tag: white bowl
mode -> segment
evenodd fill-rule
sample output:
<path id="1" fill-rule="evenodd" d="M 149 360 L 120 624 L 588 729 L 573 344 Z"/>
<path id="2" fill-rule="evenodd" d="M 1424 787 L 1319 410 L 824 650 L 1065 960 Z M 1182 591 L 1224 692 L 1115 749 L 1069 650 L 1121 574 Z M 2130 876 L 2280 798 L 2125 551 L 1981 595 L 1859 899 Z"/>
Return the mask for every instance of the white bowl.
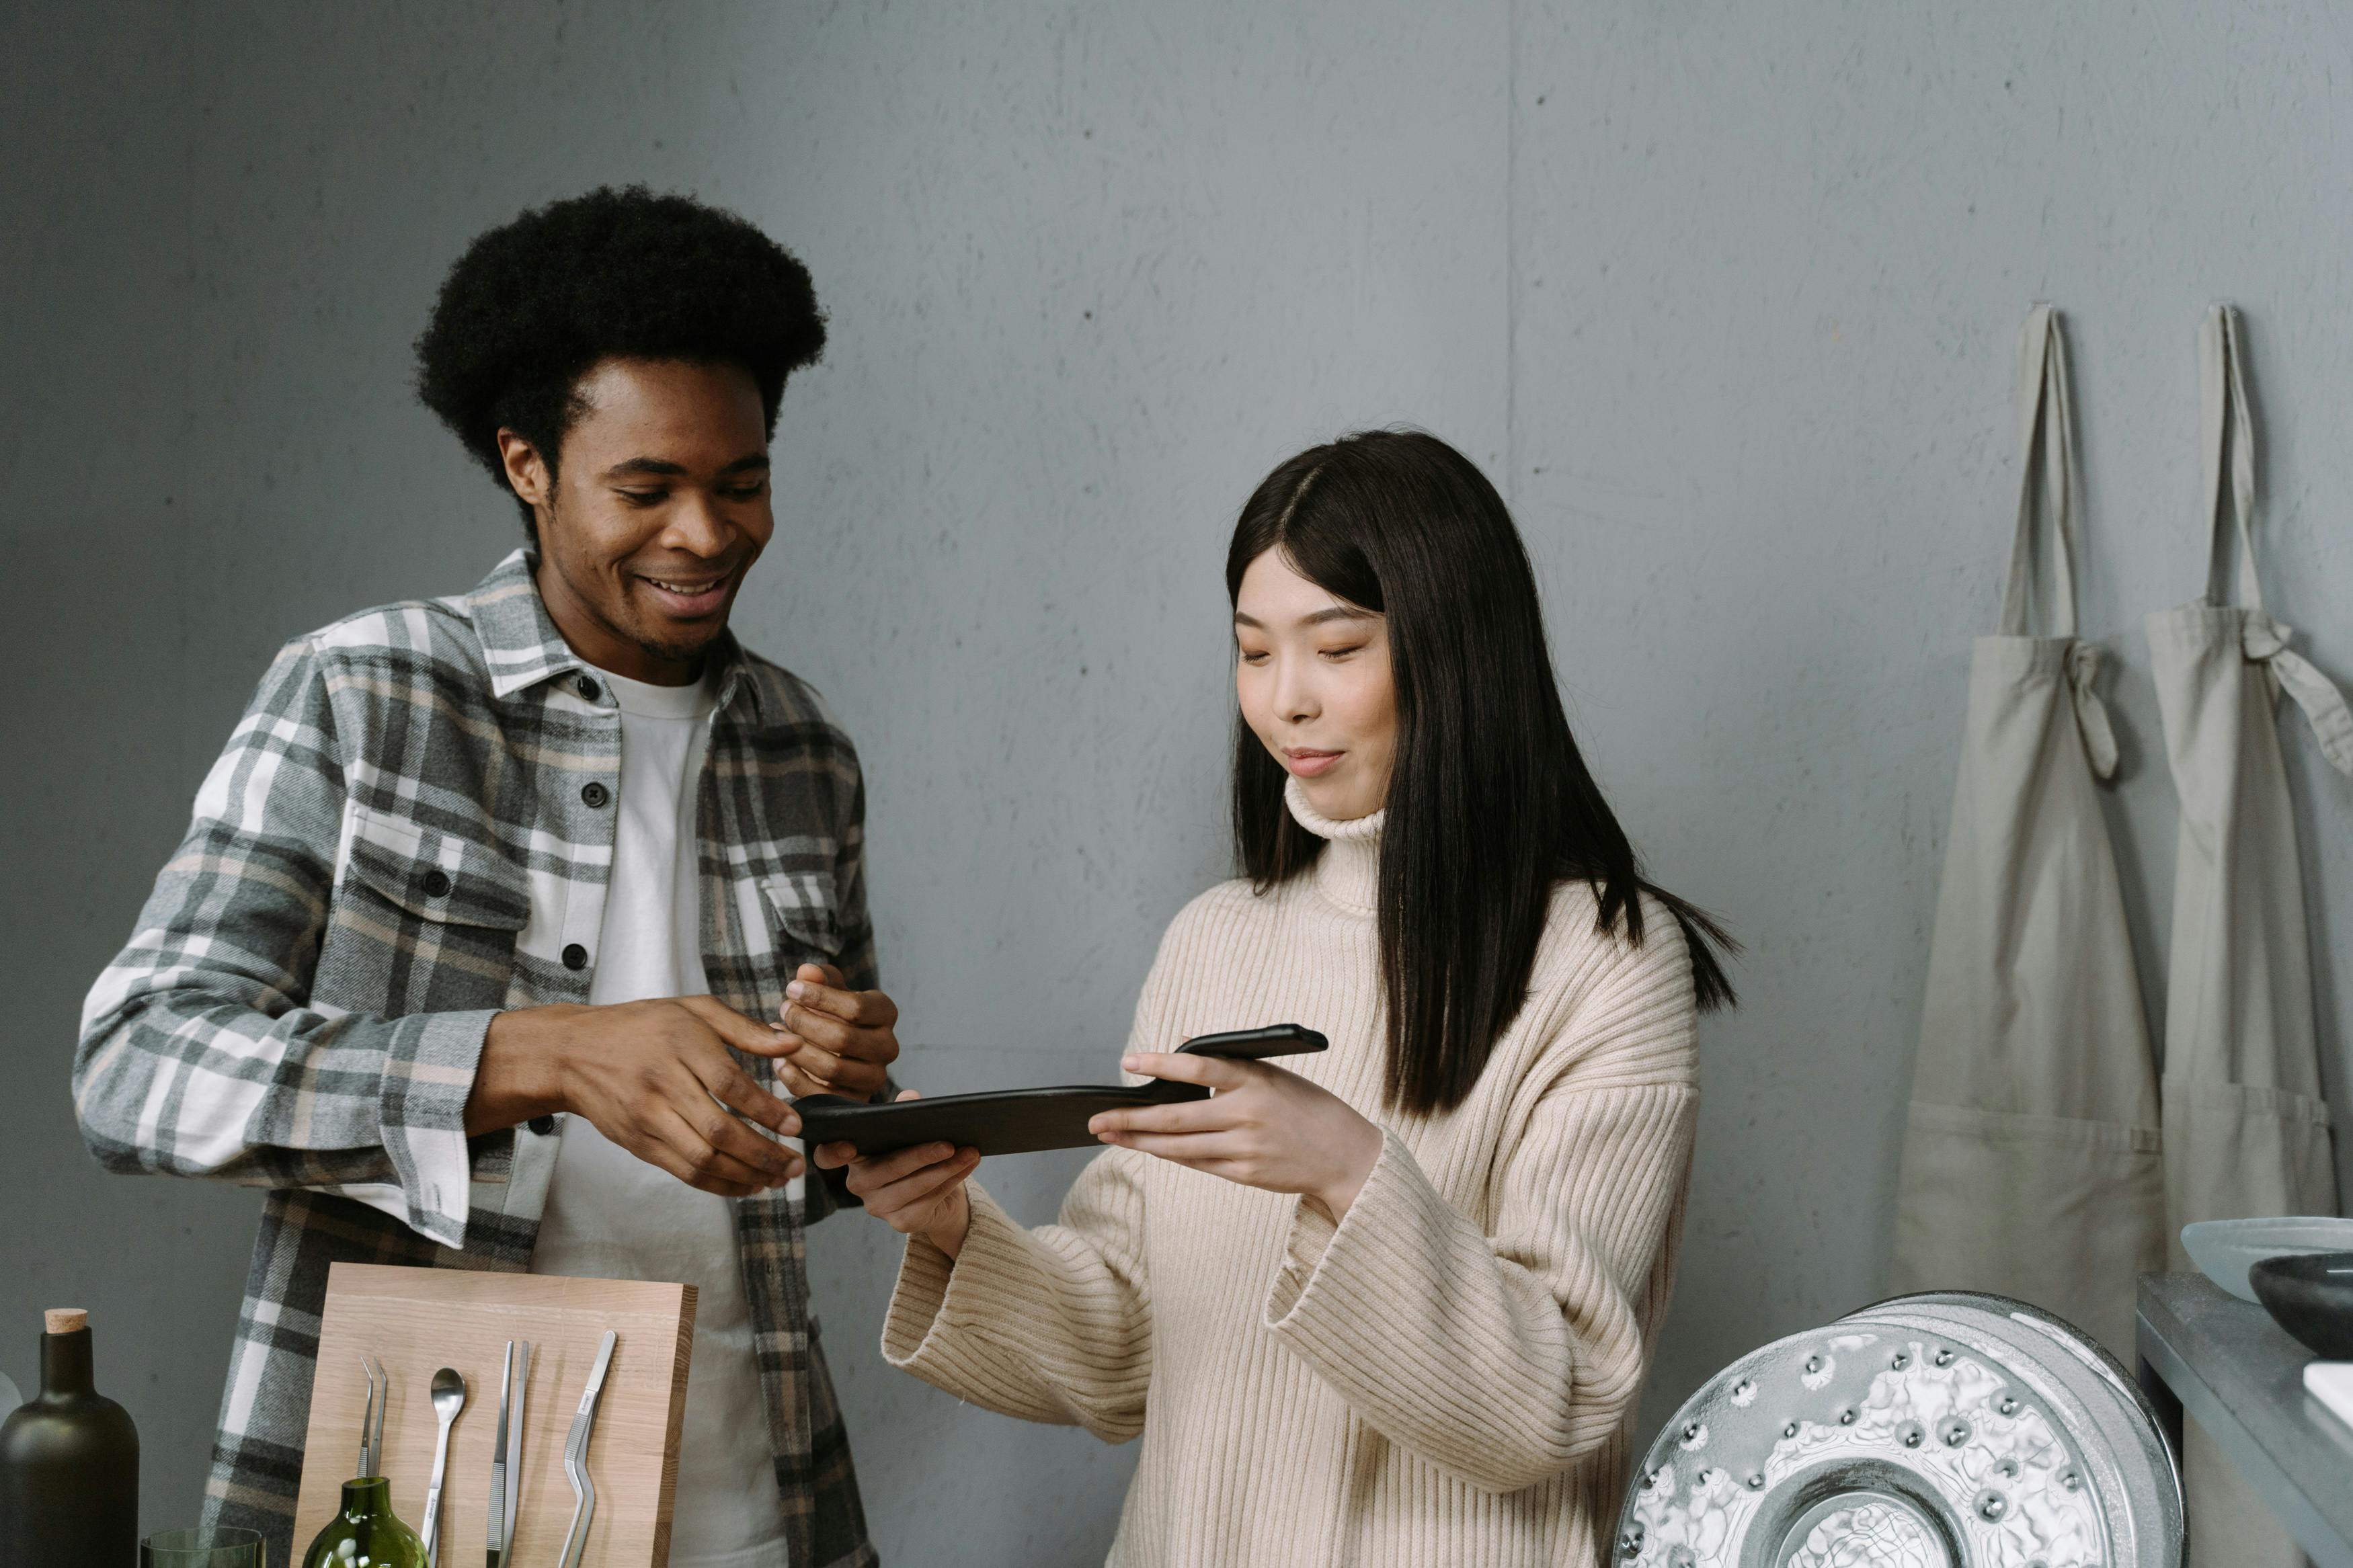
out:
<path id="1" fill-rule="evenodd" d="M 2321 1216 L 2289 1216 L 2197 1222 L 2184 1226 L 2179 1238 L 2193 1262 L 2211 1280 L 2232 1295 L 2251 1303 L 2259 1303 L 2249 1281 L 2249 1268 L 2262 1259 L 2284 1255 L 2353 1251 L 2353 1219 Z"/>

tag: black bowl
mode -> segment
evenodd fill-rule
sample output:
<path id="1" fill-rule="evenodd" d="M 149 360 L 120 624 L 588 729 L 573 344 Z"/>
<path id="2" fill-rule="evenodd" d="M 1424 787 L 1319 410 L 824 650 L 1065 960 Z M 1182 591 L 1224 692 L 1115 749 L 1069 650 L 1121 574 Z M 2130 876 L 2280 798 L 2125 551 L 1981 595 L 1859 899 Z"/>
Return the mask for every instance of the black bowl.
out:
<path id="1" fill-rule="evenodd" d="M 2288 1333 L 2327 1361 L 2353 1361 L 2353 1251 L 2274 1257 L 2257 1262 L 2250 1268 L 2250 1281 L 2256 1294 L 2276 1322 Z"/>

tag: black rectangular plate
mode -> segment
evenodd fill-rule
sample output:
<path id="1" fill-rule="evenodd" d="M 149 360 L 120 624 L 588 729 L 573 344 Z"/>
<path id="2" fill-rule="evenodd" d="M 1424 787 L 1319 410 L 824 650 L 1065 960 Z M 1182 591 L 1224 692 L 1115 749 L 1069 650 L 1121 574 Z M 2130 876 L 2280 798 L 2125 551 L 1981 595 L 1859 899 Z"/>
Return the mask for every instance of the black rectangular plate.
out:
<path id="1" fill-rule="evenodd" d="M 1208 1090 L 1195 1085 L 1155 1079 L 1141 1085 L 1080 1085 L 966 1094 L 886 1104 L 869 1104 L 830 1095 L 809 1095 L 794 1101 L 807 1145 L 849 1142 L 863 1158 L 934 1141 L 976 1149 L 985 1156 L 1096 1145 L 1100 1142 L 1086 1130 L 1089 1119 L 1103 1110 L 1207 1098 Z M 1325 1037 L 1293 1024 L 1259 1029 L 1198 1037 L 1179 1048 L 1186 1052 L 1246 1059 L 1325 1050 Z"/>

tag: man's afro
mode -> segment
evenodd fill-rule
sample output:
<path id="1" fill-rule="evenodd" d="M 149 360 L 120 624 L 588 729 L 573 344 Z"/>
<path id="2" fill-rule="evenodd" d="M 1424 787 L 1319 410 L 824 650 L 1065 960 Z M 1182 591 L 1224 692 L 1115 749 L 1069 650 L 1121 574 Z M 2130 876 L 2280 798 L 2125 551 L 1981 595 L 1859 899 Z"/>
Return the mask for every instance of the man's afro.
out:
<path id="1" fill-rule="evenodd" d="M 496 435 L 502 426 L 524 436 L 554 469 L 565 435 L 581 413 L 574 388 L 593 365 L 610 356 L 738 365 L 754 379 L 772 436 L 786 376 L 819 356 L 826 330 L 806 267 L 744 218 L 683 195 L 659 195 L 639 186 L 601 188 L 531 211 L 475 238 L 448 273 L 427 328 L 416 343 L 419 397 L 503 487 L 506 479 Z"/>

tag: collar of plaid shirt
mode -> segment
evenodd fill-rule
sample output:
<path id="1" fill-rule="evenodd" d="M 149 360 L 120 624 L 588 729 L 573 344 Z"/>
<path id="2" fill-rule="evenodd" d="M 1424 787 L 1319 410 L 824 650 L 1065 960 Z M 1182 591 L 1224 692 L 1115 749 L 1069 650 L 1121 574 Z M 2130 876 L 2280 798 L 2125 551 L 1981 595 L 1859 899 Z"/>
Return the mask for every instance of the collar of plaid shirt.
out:
<path id="1" fill-rule="evenodd" d="M 538 559 L 533 552 L 519 548 L 471 593 L 459 599 L 477 635 L 492 696 L 504 700 L 554 677 L 592 669 L 565 642 L 548 614 L 534 580 Z M 724 709 L 745 686 L 744 677 L 753 661 L 729 632 L 723 631 L 713 648 L 721 671 L 717 706 Z M 754 682 L 748 696 L 756 704 L 758 689 Z"/>
<path id="2" fill-rule="evenodd" d="M 287 645 L 199 794 L 189 835 L 158 879 L 132 943 L 100 979 L 86 1005 L 74 1084 L 86 1141 L 109 1167 L 229 1179 L 269 1188 L 237 1330 L 205 1506 L 206 1521 L 259 1528 L 275 1563 L 292 1561 L 292 1519 L 328 1268 L 337 1260 L 515 1270 L 527 1268 L 561 1130 L 519 1129 L 468 1140 L 461 1121 L 483 1031 L 500 1009 L 587 999 L 613 845 L 621 731 L 612 694 L 560 637 L 535 589 L 532 554 L 516 551 L 469 595 L 364 611 Z M 876 984 L 862 870 L 863 791 L 855 752 L 812 688 L 726 638 L 699 806 L 704 964 L 714 995 L 750 1016 L 774 1016 L 797 963 L 833 962 L 860 988 Z M 871 1563 L 849 1450 L 808 1309 L 803 1228 L 839 1201 L 827 1183 L 808 1182 L 806 1210 L 778 1193 L 735 1203 L 739 1250 L 794 1563 Z"/>

